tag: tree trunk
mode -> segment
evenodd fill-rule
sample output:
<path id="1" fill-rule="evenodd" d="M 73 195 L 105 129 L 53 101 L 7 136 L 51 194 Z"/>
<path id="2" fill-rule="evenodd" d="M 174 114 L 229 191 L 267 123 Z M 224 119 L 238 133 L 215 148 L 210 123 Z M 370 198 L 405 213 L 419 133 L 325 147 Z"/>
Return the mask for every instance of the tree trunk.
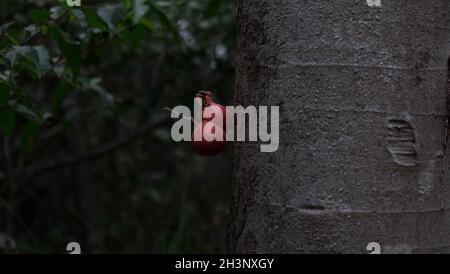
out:
<path id="1" fill-rule="evenodd" d="M 383 253 L 446 253 L 450 251 L 450 209 L 449 158 L 447 154 L 448 103 L 448 58 L 450 54 L 450 0 L 382 0 L 382 7 L 369 7 L 365 0 L 277 0 L 238 0 L 238 40 L 236 105 L 280 105 L 280 149 L 274 153 L 259 153 L 259 144 L 237 143 L 234 150 L 233 203 L 228 245 L 230 252 L 247 253 L 364 253 L 369 242 L 379 242 Z"/>

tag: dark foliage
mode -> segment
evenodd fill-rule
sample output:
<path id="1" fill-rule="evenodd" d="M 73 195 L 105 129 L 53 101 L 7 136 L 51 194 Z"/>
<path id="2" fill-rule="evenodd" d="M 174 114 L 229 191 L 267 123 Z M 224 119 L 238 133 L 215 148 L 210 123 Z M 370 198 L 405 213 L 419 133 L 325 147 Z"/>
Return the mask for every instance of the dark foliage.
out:
<path id="1" fill-rule="evenodd" d="M 234 78 L 232 63 L 234 40 L 234 2 L 225 0 L 139 0 L 95 1 L 83 0 L 81 8 L 68 7 L 63 1 L 21 0 L 0 3 L 0 205 L 0 243 L 9 242 L 8 246 L 0 247 L 10 252 L 26 253 L 65 252 L 67 242 L 80 242 L 84 253 L 106 252 L 223 252 L 228 214 L 229 182 L 230 178 L 229 151 L 211 160 L 194 156 L 189 144 L 175 143 L 171 140 L 169 114 L 162 110 L 165 106 L 184 105 L 193 106 L 192 98 L 198 90 L 211 89 L 223 104 L 230 103 Z"/>

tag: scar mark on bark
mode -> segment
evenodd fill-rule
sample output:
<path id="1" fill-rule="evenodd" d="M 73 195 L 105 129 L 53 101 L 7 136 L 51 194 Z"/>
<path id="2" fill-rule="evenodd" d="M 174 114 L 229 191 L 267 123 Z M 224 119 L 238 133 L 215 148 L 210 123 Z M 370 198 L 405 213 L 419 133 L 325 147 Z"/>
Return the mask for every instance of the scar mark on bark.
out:
<path id="1" fill-rule="evenodd" d="M 301 206 L 300 209 L 305 210 L 317 211 L 321 211 L 325 210 L 325 207 L 321 205 L 306 204 L 306 205 Z"/>
<path id="2" fill-rule="evenodd" d="M 399 165 L 408 167 L 415 166 L 416 164 L 417 153 L 415 147 L 415 139 L 414 130 L 410 123 L 404 120 L 396 119 L 392 119 L 387 122 L 387 134 L 386 138 L 387 144 L 387 149 L 391 154 L 395 163 Z"/>

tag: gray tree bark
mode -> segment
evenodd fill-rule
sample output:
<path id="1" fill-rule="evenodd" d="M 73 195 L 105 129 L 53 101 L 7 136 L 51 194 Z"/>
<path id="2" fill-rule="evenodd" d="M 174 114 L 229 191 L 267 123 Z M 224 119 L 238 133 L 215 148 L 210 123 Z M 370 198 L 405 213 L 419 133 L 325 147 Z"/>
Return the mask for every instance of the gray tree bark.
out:
<path id="1" fill-rule="evenodd" d="M 365 0 L 238 0 L 238 28 L 236 105 L 280 105 L 280 150 L 274 153 L 259 153 L 259 144 L 237 143 L 234 149 L 233 203 L 228 245 L 230 252 L 247 253 L 365 253 L 369 242 L 379 242 L 383 253 L 446 253 L 450 251 L 450 204 L 449 157 L 447 149 L 448 121 L 448 59 L 450 55 L 450 0 L 382 0 L 382 7 L 369 7 Z"/>

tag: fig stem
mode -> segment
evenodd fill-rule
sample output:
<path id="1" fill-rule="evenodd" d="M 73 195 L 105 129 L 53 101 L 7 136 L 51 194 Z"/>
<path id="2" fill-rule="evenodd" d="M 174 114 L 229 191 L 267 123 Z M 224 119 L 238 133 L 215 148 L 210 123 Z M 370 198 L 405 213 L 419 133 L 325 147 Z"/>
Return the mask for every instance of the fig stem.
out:
<path id="1" fill-rule="evenodd" d="M 174 114 L 180 117 L 181 118 L 188 120 L 192 122 L 194 122 L 194 119 L 191 117 L 189 117 L 177 112 L 172 109 L 168 107 L 166 107 L 163 109 Z"/>

